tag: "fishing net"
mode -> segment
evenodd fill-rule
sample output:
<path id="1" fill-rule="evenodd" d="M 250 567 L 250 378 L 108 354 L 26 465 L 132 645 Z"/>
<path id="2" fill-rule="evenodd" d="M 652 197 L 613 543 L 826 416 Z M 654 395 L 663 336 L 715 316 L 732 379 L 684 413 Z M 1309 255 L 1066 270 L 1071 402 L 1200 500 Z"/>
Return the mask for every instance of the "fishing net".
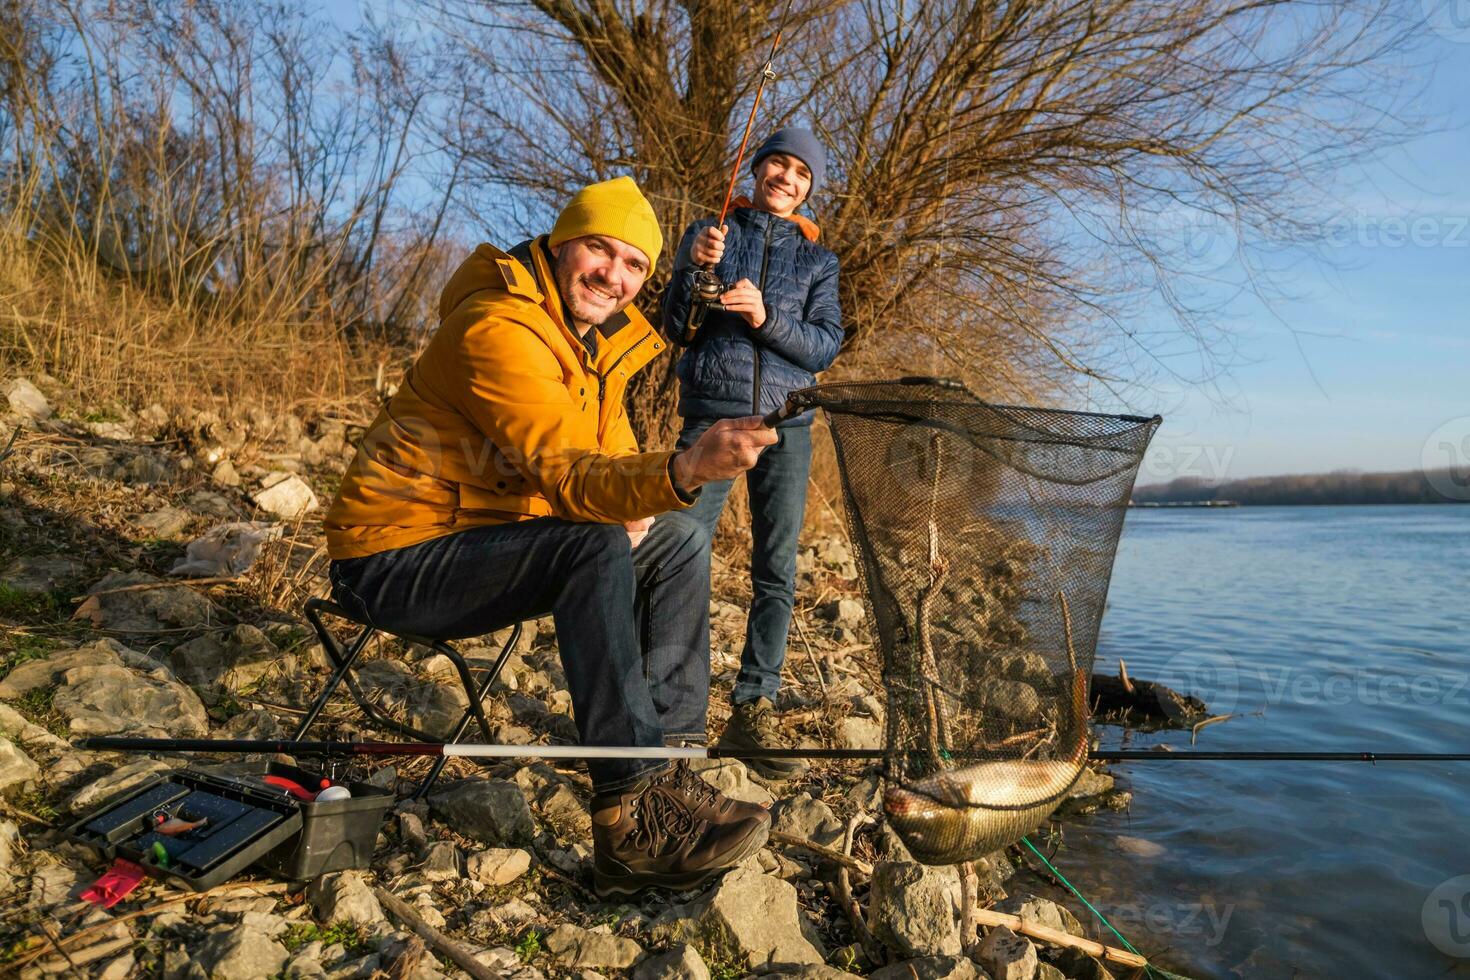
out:
<path id="1" fill-rule="evenodd" d="M 825 409 L 837 450 L 848 520 L 881 656 L 887 697 L 885 811 L 891 825 L 917 859 L 930 863 L 962 862 L 1014 842 L 1040 824 L 1068 792 L 1085 764 L 1089 743 L 1086 692 L 1117 541 L 1138 467 L 1160 419 L 990 405 L 953 380 L 907 379 L 900 381 L 822 385 L 793 394 L 794 407 Z"/>

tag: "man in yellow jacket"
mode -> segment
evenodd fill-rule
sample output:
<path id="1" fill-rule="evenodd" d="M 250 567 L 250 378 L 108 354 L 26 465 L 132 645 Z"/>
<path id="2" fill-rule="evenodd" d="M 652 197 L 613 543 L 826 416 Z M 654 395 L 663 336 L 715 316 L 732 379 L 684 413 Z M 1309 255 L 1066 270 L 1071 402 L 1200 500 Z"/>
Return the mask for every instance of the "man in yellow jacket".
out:
<path id="1" fill-rule="evenodd" d="M 372 422 L 326 519 L 334 596 L 351 613 L 390 631 L 449 639 L 480 635 L 523 619 L 552 614 L 581 740 L 586 745 L 647 746 L 704 738 L 709 682 L 709 534 L 683 513 L 705 483 L 730 479 L 750 468 L 777 436 L 754 417 L 720 422 L 685 452 L 639 452 L 622 401 L 629 377 L 666 351 L 667 344 L 631 304 L 660 256 L 662 238 L 655 214 L 630 177 L 586 186 L 563 210 L 550 233 L 506 251 L 482 244 L 459 267 L 442 293 L 439 328 L 397 392 Z M 741 861 L 764 843 L 770 820 L 764 809 L 726 799 L 683 767 L 654 760 L 591 760 L 595 880 L 602 894 L 629 893 L 648 885 L 688 888 Z"/>

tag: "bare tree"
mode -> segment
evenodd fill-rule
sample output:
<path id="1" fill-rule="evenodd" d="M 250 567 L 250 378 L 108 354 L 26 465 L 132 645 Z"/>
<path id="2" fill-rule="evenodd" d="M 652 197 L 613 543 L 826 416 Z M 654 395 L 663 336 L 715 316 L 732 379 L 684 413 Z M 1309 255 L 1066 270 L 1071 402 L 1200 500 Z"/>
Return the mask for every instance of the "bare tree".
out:
<path id="1" fill-rule="evenodd" d="M 17 318 L 18 344 L 69 381 L 92 381 L 111 371 L 142 388 L 185 376 L 207 391 L 292 361 L 347 364 L 354 346 L 412 342 L 431 323 L 447 256 L 444 241 L 458 231 L 451 208 L 460 169 L 452 151 L 433 139 L 455 107 L 425 81 L 445 69 L 439 45 L 372 22 L 349 35 L 302 4 L 235 5 L 209 0 L 10 0 L 0 12 L 0 216 L 14 234 L 0 243 L 0 265 L 13 270 L 41 255 L 47 270 L 62 270 L 64 302 L 106 308 L 103 283 L 120 280 L 148 306 L 98 323 L 90 315 Z"/>
<path id="2" fill-rule="evenodd" d="M 1231 336 L 1213 315 L 1221 283 L 1270 292 L 1259 258 L 1272 243 L 1310 241 L 1324 216 L 1311 199 L 1345 163 L 1403 135 L 1394 58 L 1411 48 L 1417 25 L 1387 0 L 1188 0 L 1173 4 L 1126 0 L 1023 0 L 958 3 L 953 0 L 795 0 L 759 130 L 794 121 L 813 126 L 831 146 L 828 185 L 812 200 L 826 242 L 841 255 L 848 344 L 841 371 L 915 367 L 965 376 L 994 396 L 1051 397 L 1083 380 L 1122 392 L 1163 372 L 1198 383 L 1231 363 Z M 631 172 L 648 191 L 672 241 L 692 218 L 716 209 L 760 66 L 777 25 L 782 4 L 695 0 L 614 4 L 596 0 L 440 0 L 434 7 L 463 38 L 478 79 L 463 127 L 470 180 L 505 204 L 486 223 L 510 232 L 545 228 L 557 202 L 588 179 Z M 670 368 L 635 392 L 632 408 L 644 435 L 664 431 L 672 404 Z M 1175 315 L 1168 331 L 1139 329 L 1139 312 L 1159 305 Z"/>

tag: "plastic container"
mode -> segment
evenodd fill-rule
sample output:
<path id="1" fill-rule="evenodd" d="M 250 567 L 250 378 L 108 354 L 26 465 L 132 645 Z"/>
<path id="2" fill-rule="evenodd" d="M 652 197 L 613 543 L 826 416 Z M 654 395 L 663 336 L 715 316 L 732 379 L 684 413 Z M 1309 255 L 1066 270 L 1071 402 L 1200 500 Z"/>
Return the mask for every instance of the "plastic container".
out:
<path id="1" fill-rule="evenodd" d="M 297 837 L 284 841 L 257 859 L 257 866 L 279 877 L 296 881 L 307 880 L 328 872 L 369 867 L 386 810 L 395 798 L 391 791 L 360 782 L 344 783 L 352 793 L 351 799 L 322 802 L 300 801 L 263 783 L 265 775 L 283 776 L 313 791 L 320 786 L 322 775 L 281 763 L 261 761 L 216 766 L 209 771 L 217 777 L 253 789 L 262 788 L 278 794 L 298 808 L 302 816 L 301 832 Z"/>
<path id="2" fill-rule="evenodd" d="M 169 880 L 198 892 L 225 882 L 270 853 L 300 836 L 303 817 L 298 805 L 280 794 L 268 793 L 197 770 L 187 769 L 158 778 L 81 818 L 66 830 L 68 837 L 96 852 L 105 859 L 125 858 L 143 866 L 150 875 Z M 162 835 L 155 830 L 160 817 L 209 818 L 204 826 L 175 835 Z"/>

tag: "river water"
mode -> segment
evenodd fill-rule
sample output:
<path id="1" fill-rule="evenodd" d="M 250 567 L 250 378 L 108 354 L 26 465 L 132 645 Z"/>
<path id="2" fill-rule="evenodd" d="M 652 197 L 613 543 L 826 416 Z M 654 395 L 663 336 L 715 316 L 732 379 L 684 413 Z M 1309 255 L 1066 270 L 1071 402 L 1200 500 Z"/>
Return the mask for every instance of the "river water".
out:
<path id="1" fill-rule="evenodd" d="M 1214 713 L 1235 712 L 1235 718 L 1199 731 L 1197 748 L 1470 752 L 1470 505 L 1131 510 L 1120 543 L 1095 669 L 1111 673 L 1121 655 L 1133 674 L 1203 696 Z M 1470 977 L 1470 763 L 1366 763 L 1160 762 L 1117 764 L 1110 770 L 1135 794 L 1129 810 L 1070 820 L 1055 863 L 1140 950 L 1194 977 Z M 1188 751 L 1189 733 L 1140 734 L 1102 726 L 1102 747 L 1143 748 L 1163 741 Z"/>

